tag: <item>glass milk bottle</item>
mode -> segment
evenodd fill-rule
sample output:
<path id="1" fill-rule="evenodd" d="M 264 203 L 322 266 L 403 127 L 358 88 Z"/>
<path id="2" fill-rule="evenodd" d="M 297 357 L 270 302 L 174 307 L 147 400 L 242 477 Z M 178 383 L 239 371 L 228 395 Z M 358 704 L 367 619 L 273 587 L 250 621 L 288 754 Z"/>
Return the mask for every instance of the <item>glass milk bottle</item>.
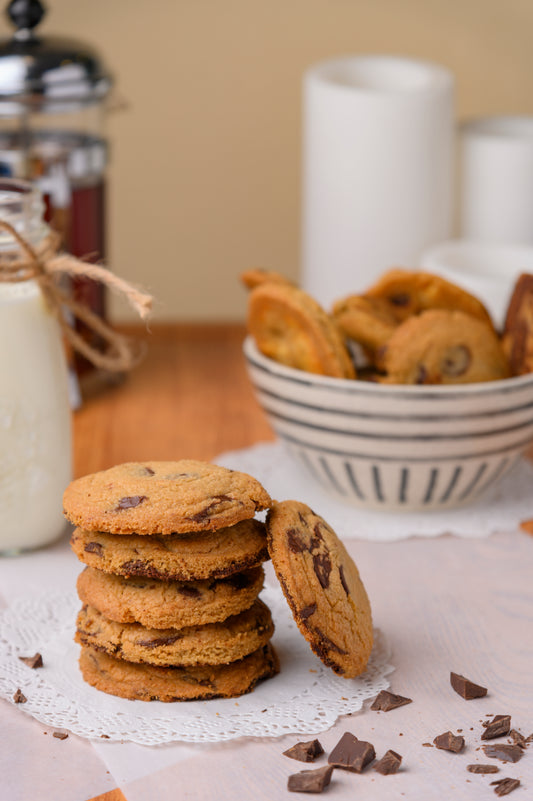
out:
<path id="1" fill-rule="evenodd" d="M 0 461 L 0 554 L 6 555 L 43 546 L 56 540 L 66 528 L 62 512 L 62 494 L 71 477 L 71 420 L 68 396 L 68 380 L 65 353 L 58 321 L 48 308 L 36 280 L 28 280 L 12 283 L 0 282 Z M 35 248 L 50 231 L 43 221 L 44 203 L 39 190 L 25 182 L 0 179 L 0 218 L 8 223 Z M 0 261 L 6 251 L 19 250 L 9 232 L 0 229 Z"/>

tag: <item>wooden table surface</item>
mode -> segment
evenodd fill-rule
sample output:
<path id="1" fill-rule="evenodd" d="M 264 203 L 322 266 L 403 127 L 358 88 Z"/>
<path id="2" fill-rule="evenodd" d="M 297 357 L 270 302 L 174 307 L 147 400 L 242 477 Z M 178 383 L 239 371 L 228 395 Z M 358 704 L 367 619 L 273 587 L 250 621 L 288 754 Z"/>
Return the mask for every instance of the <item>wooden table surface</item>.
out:
<path id="1" fill-rule="evenodd" d="M 511 714 L 513 725 L 527 735 L 533 730 L 533 538 L 514 530 L 482 539 L 464 539 L 451 536 L 388 543 L 348 540 L 346 546 L 357 562 L 371 598 L 375 624 L 382 630 L 392 650 L 391 690 L 411 697 L 414 703 L 385 714 L 367 710 L 339 720 L 332 729 L 317 735 L 328 752 L 346 730 L 374 743 L 378 754 L 390 748 L 403 755 L 403 770 L 395 776 L 381 776 L 369 770 L 362 776 L 337 770 L 327 796 L 336 799 L 431 801 L 494 798 L 490 781 L 508 776 L 520 778 L 522 786 L 511 795 L 517 801 L 533 798 L 533 746 L 516 765 L 497 762 L 499 774 L 484 776 L 467 773 L 467 763 L 488 760 L 479 753 L 481 722 L 487 714 Z M 74 415 L 76 476 L 129 460 L 196 458 L 212 459 L 224 450 L 242 448 L 274 437 L 248 385 L 241 353 L 243 330 L 240 326 L 178 326 L 153 329 L 147 359 L 121 386 L 93 399 Z M 287 775 L 307 767 L 282 756 L 282 752 L 300 738 L 293 735 L 277 739 L 242 740 L 206 747 L 171 746 L 158 748 L 159 769 L 143 772 L 143 762 L 154 749 L 116 744 L 98 748 L 72 734 L 64 742 L 42 736 L 48 729 L 6 702 L 0 702 L 0 768 L 4 789 L 0 789 L 0 801 L 89 801 L 143 801 L 181 799 L 264 801 L 296 797 L 286 791 Z M 466 702 L 449 688 L 450 670 L 464 674 L 490 688 L 486 698 Z M 446 730 L 462 731 L 468 743 L 464 753 L 456 754 L 422 746 Z M 49 570 L 55 556 L 65 559 L 67 541 L 30 558 L 32 567 Z M 12 560 L 3 567 L 0 602 L 4 586 L 15 588 L 22 561 Z"/>

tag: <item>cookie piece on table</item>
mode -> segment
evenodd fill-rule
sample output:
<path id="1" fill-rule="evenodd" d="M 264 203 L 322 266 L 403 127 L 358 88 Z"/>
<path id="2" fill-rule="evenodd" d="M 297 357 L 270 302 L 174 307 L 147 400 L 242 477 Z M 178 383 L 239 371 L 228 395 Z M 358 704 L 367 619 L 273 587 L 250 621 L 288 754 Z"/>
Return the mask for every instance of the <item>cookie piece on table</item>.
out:
<path id="1" fill-rule="evenodd" d="M 63 496 L 64 514 L 70 522 L 87 530 L 121 534 L 165 534 L 212 530 L 233 525 L 243 520 L 252 518 L 256 511 L 268 508 L 271 501 L 269 495 L 259 482 L 247 474 L 193 459 L 172 462 L 127 463 L 77 479 L 68 486 Z"/>
<path id="2" fill-rule="evenodd" d="M 407 320 L 397 327 L 380 356 L 380 367 L 387 373 L 383 383 L 404 384 L 455 384 L 472 383 L 503 379 L 509 376 L 509 367 L 500 342 L 494 331 L 484 322 L 460 311 L 429 310 Z"/>
<path id="3" fill-rule="evenodd" d="M 412 316 L 431 309 L 439 309 L 461 311 L 482 321 L 493 329 L 493 324 L 489 313 L 480 300 L 463 289 L 439 276 L 424 272 L 395 268 L 387 272 L 370 288 L 364 293 L 368 298 L 378 299 L 384 303 L 385 307 L 398 323 L 402 322 Z"/>
<path id="4" fill-rule="evenodd" d="M 171 702 L 236 697 L 251 692 L 259 681 L 275 676 L 280 671 L 276 653 L 270 643 L 241 659 L 229 664 L 214 666 L 203 665 L 185 668 L 173 667 L 168 668 L 125 662 L 89 647 L 82 647 L 79 662 L 84 680 L 97 689 L 110 694 L 133 700 Z"/>
<path id="5" fill-rule="evenodd" d="M 312 373 L 343 378 L 355 378 L 355 370 L 342 336 L 336 324 L 313 298 L 297 287 L 286 284 L 267 282 L 256 287 L 249 295 L 248 312 L 248 330 L 253 337 L 259 350 L 265 355 L 285 365 Z"/>
<path id="6" fill-rule="evenodd" d="M 260 521 L 252 519 L 239 522 L 235 525 L 212 532 L 201 532 L 160 536 L 118 535 L 74 529 L 71 539 L 71 547 L 81 561 L 99 570 L 123 576 L 139 576 L 164 580 L 184 581 L 222 578 L 258 565 L 269 558 L 267 547 L 265 525 Z"/>
<path id="7" fill-rule="evenodd" d="M 508 307 L 502 340 L 504 351 L 509 361 L 512 374 L 519 375 L 533 372 L 533 275 L 523 273 L 516 282 Z"/>
<path id="8" fill-rule="evenodd" d="M 80 644 L 92 647 L 129 662 L 138 662 L 164 666 L 186 666 L 202 664 L 223 664 L 240 659 L 266 644 L 274 632 L 274 627 L 269 609 L 261 600 L 256 600 L 250 609 L 228 618 L 222 622 L 176 629 L 148 629 L 136 623 L 118 623 L 108 619 L 91 606 L 84 606 L 78 615 L 76 641 Z"/>
<path id="9" fill-rule="evenodd" d="M 263 587 L 264 570 L 259 566 L 224 579 L 189 582 L 172 582 L 139 577 L 128 578 L 107 573 L 88 567 L 79 575 L 77 583 L 78 594 L 82 602 L 93 607 L 109 619 L 121 623 L 139 623 L 148 628 L 163 629 L 202 625 L 224 620 L 249 608 L 254 602 Z"/>
<path id="10" fill-rule="evenodd" d="M 373 635 L 370 603 L 356 566 L 336 534 L 326 522 L 306 505 L 295 501 L 275 502 L 267 516 L 268 547 L 276 573 L 297 625 L 317 656 L 337 673 L 347 678 L 355 677 L 365 670 L 372 649 Z"/>

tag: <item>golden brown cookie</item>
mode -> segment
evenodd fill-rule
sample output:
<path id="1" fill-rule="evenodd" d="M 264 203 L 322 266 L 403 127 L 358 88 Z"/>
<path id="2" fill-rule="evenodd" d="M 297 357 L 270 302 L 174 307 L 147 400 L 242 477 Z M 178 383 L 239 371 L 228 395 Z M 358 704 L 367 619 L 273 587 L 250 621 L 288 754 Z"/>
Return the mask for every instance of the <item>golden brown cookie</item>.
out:
<path id="1" fill-rule="evenodd" d="M 460 311 L 430 310 L 407 320 L 397 328 L 380 357 L 380 365 L 387 374 L 386 383 L 403 384 L 450 384 L 482 382 L 506 378 L 509 374 L 509 368 L 500 342 L 493 329 L 484 322 Z"/>
<path id="2" fill-rule="evenodd" d="M 269 496 L 260 483 L 247 474 L 204 462 L 192 460 L 183 460 L 174 462 L 127 463 L 77 479 L 68 486 L 63 497 L 64 512 L 70 522 L 87 530 L 123 534 L 168 534 L 219 529 L 253 517 L 256 511 L 267 508 L 270 504 Z"/>
<path id="3" fill-rule="evenodd" d="M 361 345 L 370 359 L 373 359 L 377 351 L 384 347 L 397 327 L 398 323 L 383 299 L 353 295 L 336 302 L 333 308 L 333 317 L 343 334 Z"/>
<path id="4" fill-rule="evenodd" d="M 300 289 L 287 284 L 265 283 L 253 289 L 249 296 L 248 315 L 248 328 L 259 349 L 264 355 L 291 367 L 317 374 L 345 378 L 355 378 L 355 372 L 351 359 L 337 326 L 316 301 Z"/>
<path id="5" fill-rule="evenodd" d="M 400 269 L 392 269 L 384 274 L 373 286 L 363 294 L 369 298 L 382 300 L 390 313 L 399 323 L 428 309 L 443 309 L 461 311 L 479 319 L 492 327 L 490 315 L 482 303 L 475 297 L 461 288 L 438 276 L 425 272 Z"/>
<path id="6" fill-rule="evenodd" d="M 71 547 L 81 561 L 90 566 L 102 571 L 128 577 L 139 576 L 164 580 L 184 581 L 222 578 L 255 566 L 269 558 L 264 524 L 258 520 L 250 519 L 216 531 L 156 536 L 118 535 L 74 529 L 71 539 Z"/>
<path id="7" fill-rule="evenodd" d="M 178 629 L 148 629 L 136 623 L 119 623 L 109 620 L 92 607 L 84 605 L 77 617 L 77 630 L 75 638 L 79 644 L 92 647 L 129 662 L 139 662 L 163 666 L 186 666 L 204 664 L 225 664 L 242 658 L 266 644 L 275 630 L 269 608 L 258 598 L 250 608 L 221 622 Z"/>
<path id="8" fill-rule="evenodd" d="M 172 582 L 139 577 L 127 578 L 87 567 L 78 577 L 77 590 L 81 601 L 95 608 L 108 619 L 123 623 L 139 623 L 148 628 L 163 629 L 202 625 L 223 620 L 249 608 L 254 602 L 263 587 L 264 572 L 261 566 L 236 574 L 226 579 L 189 582 Z"/>
<path id="9" fill-rule="evenodd" d="M 270 643 L 240 660 L 226 665 L 208 666 L 203 665 L 185 668 L 175 667 L 157 667 L 149 665 L 128 663 L 88 647 L 82 647 L 79 662 L 84 680 L 97 689 L 110 694 L 133 700 L 171 702 L 236 697 L 252 691 L 258 682 L 276 675 L 280 671 L 277 656 Z"/>
<path id="10" fill-rule="evenodd" d="M 516 282 L 509 304 L 506 317 L 502 342 L 504 350 L 509 361 L 512 375 L 522 375 L 533 371 L 533 275 L 523 273 Z"/>
<path id="11" fill-rule="evenodd" d="M 260 285 L 267 283 L 272 283 L 292 285 L 294 284 L 279 273 L 259 268 L 252 268 L 241 273 L 240 278 L 245 287 L 251 290 Z"/>
<path id="12" fill-rule="evenodd" d="M 329 525 L 306 505 L 295 501 L 287 501 L 274 504 L 267 516 L 269 550 L 275 570 L 298 627 L 317 656 L 337 673 L 347 678 L 355 677 L 365 670 L 372 649 L 373 634 L 370 604 L 356 566 L 343 545 Z"/>

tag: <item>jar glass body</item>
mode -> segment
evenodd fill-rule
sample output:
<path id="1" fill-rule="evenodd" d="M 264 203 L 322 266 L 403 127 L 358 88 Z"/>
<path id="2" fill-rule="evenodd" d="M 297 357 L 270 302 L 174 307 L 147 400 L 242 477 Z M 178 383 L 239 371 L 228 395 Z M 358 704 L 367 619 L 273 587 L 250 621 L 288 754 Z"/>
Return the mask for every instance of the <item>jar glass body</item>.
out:
<path id="1" fill-rule="evenodd" d="M 59 323 L 48 307 L 37 283 L 32 280 L 13 283 L 0 283 L 0 334 L 3 345 L 0 349 L 0 554 L 12 554 L 49 544 L 59 537 L 66 527 L 62 512 L 62 494 L 72 475 L 71 436 L 71 416 L 69 404 L 67 363 Z M 49 231 L 42 221 L 44 206 L 40 192 L 27 184 L 0 180 L 0 218 L 10 223 L 35 247 Z M 13 238 L 2 232 L 0 236 L 0 257 L 3 250 L 13 250 Z"/>

